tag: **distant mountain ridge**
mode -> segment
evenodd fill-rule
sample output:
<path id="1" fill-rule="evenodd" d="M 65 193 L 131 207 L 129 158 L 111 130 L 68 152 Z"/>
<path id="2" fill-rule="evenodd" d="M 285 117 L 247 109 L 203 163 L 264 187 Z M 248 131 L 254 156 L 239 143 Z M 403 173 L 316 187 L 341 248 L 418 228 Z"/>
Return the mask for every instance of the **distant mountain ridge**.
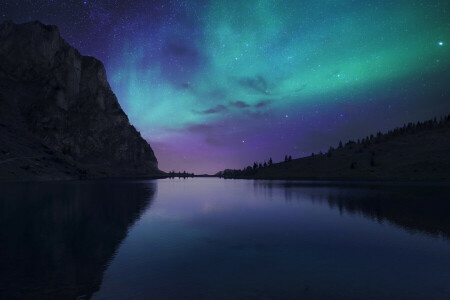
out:
<path id="1" fill-rule="evenodd" d="M 435 119 L 422 122 L 410 123 L 383 134 L 379 132 L 375 135 L 371 135 L 356 141 L 349 141 L 344 144 L 340 142 L 337 148 L 330 147 L 327 153 L 314 154 L 310 156 L 278 163 L 270 164 L 266 166 L 256 163 L 241 170 L 224 170 L 215 175 L 226 178 L 286 179 L 323 180 L 439 180 L 450 181 L 450 115 L 439 120 Z"/>
<path id="2" fill-rule="evenodd" d="M 56 26 L 48 26 L 36 21 L 22 24 L 7 22 L 0 25 L 0 179 L 55 179 L 148 176 L 162 174 L 159 170 L 157 160 L 150 146 L 129 122 L 128 118 L 121 108 L 107 81 L 105 68 L 102 63 L 93 57 L 83 56 L 62 38 Z"/>

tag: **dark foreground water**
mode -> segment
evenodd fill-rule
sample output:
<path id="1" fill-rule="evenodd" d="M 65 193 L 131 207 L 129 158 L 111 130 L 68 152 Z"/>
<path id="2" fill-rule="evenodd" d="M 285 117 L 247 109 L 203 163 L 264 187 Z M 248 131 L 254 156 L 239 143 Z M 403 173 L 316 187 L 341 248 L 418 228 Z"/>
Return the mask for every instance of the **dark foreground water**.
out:
<path id="1" fill-rule="evenodd" d="M 450 299 L 450 187 L 441 185 L 348 184 L 344 185 L 274 181 L 223 180 L 212 178 L 146 181 L 118 181 L 0 184 L 0 299 L 287 299 Z"/>

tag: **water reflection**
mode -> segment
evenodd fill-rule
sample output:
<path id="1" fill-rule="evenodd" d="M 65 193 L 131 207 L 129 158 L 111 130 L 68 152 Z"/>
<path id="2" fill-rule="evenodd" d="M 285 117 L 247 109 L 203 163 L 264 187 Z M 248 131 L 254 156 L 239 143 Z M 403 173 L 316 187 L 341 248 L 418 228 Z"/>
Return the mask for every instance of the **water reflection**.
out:
<path id="1" fill-rule="evenodd" d="M 393 184 L 385 183 L 381 184 L 359 183 L 308 182 L 254 181 L 254 188 L 255 194 L 263 194 L 270 197 L 273 193 L 273 189 L 282 190 L 286 202 L 308 200 L 314 203 L 325 203 L 332 209 L 338 209 L 341 214 L 345 213 L 353 215 L 358 214 L 381 223 L 386 222 L 399 226 L 411 232 L 421 232 L 435 237 L 442 236 L 450 240 L 450 186 L 446 184 Z"/>
<path id="2" fill-rule="evenodd" d="M 103 273 L 128 230 L 152 201 L 156 188 L 155 183 L 85 182 L 65 182 L 61 183 L 17 183 L 0 185 L 0 299 L 61 299 L 90 298 L 93 293 L 99 289 Z"/>
<path id="3" fill-rule="evenodd" d="M 269 181 L 225 180 L 210 178 L 159 180 L 152 182 L 83 182 L 16 184 L 0 185 L 0 299 L 167 299 L 387 299 L 450 299 L 450 264 L 449 187 L 444 185 L 345 184 Z"/>

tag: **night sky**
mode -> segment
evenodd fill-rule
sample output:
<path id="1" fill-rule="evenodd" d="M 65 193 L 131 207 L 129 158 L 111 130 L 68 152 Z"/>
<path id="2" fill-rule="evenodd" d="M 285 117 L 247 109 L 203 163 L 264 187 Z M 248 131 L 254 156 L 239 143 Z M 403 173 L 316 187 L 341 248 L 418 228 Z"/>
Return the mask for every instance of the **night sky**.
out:
<path id="1" fill-rule="evenodd" d="M 58 26 L 63 37 L 83 54 L 96 57 L 105 64 L 112 89 L 130 120 L 154 149 L 162 171 L 183 170 L 199 173 L 213 173 L 226 168 L 240 168 L 270 158 L 280 162 L 287 153 L 295 158 L 326 150 L 340 140 L 356 139 L 378 131 L 384 131 L 407 122 L 422 120 L 450 113 L 450 1 L 423 1 L 405 0 L 385 1 L 317 0 L 263 1 L 243 0 L 177 1 L 66 1 L 46 0 L 13 1 L 1 0 L 0 5 L 0 21 L 11 20 L 17 23 L 35 20 Z"/>

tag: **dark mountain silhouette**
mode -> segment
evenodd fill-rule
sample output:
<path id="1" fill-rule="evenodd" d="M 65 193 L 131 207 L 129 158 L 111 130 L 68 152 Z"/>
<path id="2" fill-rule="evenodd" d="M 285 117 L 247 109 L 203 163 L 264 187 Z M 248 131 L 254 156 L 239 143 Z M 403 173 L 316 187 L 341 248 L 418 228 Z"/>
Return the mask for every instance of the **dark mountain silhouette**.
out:
<path id="1" fill-rule="evenodd" d="M 255 181 L 254 188 L 267 190 L 270 194 L 273 189 L 282 189 L 285 193 L 285 201 L 311 201 L 315 203 L 322 203 L 333 209 L 338 209 L 341 214 L 361 215 L 380 223 L 385 222 L 398 226 L 412 233 L 419 232 L 437 237 L 441 236 L 450 240 L 450 220 L 448 216 L 450 205 L 448 198 L 450 194 L 450 186 L 445 183 L 441 184 L 429 183 L 416 184 L 384 183 L 379 184 L 375 183 L 368 184 L 355 182 L 347 183 L 337 182 L 333 183 L 313 181 L 307 182 L 285 181 L 266 181 Z"/>
<path id="2" fill-rule="evenodd" d="M 106 72 L 102 63 L 94 58 L 81 55 L 61 37 L 57 27 L 44 25 L 38 21 L 21 24 L 7 22 L 0 25 L 0 179 L 24 180 L 41 179 L 52 179 L 145 176 L 161 174 L 157 167 L 157 160 L 150 146 L 129 122 L 128 118 L 121 108 L 107 81 Z"/>
<path id="3" fill-rule="evenodd" d="M 0 299 L 89 299 L 100 287 L 104 272 L 131 227 L 151 203 L 157 187 L 153 182 L 75 181 L 66 181 L 62 182 L 45 182 L 37 185 L 32 183 L 0 183 L 0 242 Z"/>
<path id="4" fill-rule="evenodd" d="M 355 141 L 349 141 L 344 144 L 340 141 L 337 148 L 330 147 L 327 153 L 312 154 L 311 156 L 291 160 L 287 155 L 284 162 L 266 166 L 256 163 L 241 170 L 229 170 L 221 171 L 217 175 L 226 178 L 284 179 L 344 180 L 450 180 L 450 115 L 444 118 L 431 120 L 425 122 L 411 123 L 390 131 L 384 134 L 380 132 Z"/>

